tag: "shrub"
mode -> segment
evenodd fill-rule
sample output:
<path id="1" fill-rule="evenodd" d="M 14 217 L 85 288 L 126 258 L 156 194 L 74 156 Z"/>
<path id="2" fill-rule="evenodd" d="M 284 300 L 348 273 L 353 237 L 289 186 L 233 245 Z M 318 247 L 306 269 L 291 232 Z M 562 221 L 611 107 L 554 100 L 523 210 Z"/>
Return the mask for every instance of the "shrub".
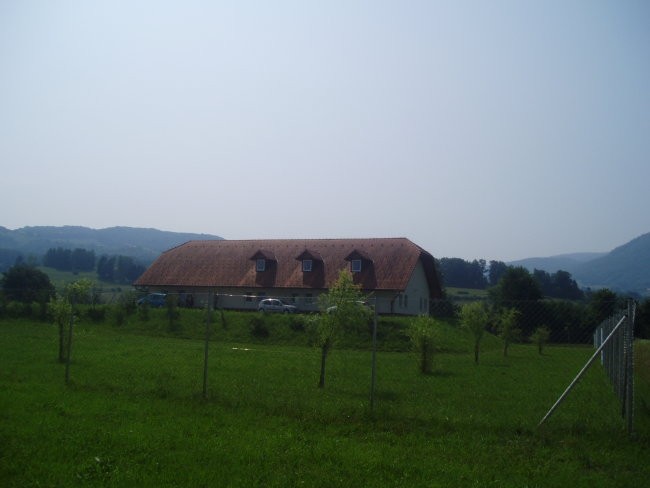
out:
<path id="1" fill-rule="evenodd" d="M 114 325 L 118 326 L 122 326 L 126 323 L 126 319 L 127 315 L 125 309 L 120 305 L 116 305 L 118 306 L 113 307 L 113 311 L 112 316 Z"/>
<path id="2" fill-rule="evenodd" d="M 305 324 L 303 318 L 299 317 L 293 317 L 293 316 L 289 318 L 289 327 L 292 331 L 297 332 L 304 332 L 306 329 Z"/>
<path id="3" fill-rule="evenodd" d="M 268 327 L 263 317 L 255 316 L 250 319 L 249 323 L 250 331 L 252 336 L 258 338 L 268 338 L 270 334 Z"/>
<path id="4" fill-rule="evenodd" d="M 31 304 L 14 301 L 9 301 L 6 306 L 5 312 L 8 317 L 15 318 L 29 317 L 31 314 Z"/>
<path id="5" fill-rule="evenodd" d="M 94 322 L 104 322 L 106 315 L 106 306 L 98 306 L 96 307 L 91 307 L 86 310 L 86 317 Z"/>
<path id="6" fill-rule="evenodd" d="M 180 312 L 178 310 L 178 305 L 176 297 L 168 294 L 165 301 L 166 305 L 166 313 L 168 320 L 168 330 L 171 332 L 176 333 L 180 332 L 181 328 L 179 320 L 180 316 Z"/>
<path id="7" fill-rule="evenodd" d="M 149 321 L 150 317 L 150 307 L 149 305 L 146 301 L 137 307 L 137 314 L 140 321 L 145 322 Z"/>

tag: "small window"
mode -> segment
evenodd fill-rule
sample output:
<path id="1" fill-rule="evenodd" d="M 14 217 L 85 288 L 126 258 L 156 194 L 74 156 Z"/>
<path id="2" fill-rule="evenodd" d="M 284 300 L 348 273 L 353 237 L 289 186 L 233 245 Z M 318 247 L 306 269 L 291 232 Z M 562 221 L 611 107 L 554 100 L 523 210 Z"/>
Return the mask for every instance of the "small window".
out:
<path id="1" fill-rule="evenodd" d="M 302 261 L 302 268 L 303 272 L 311 272 L 312 270 L 313 261 L 310 259 L 306 259 Z"/>
<path id="2" fill-rule="evenodd" d="M 260 301 L 266 297 L 266 292 L 259 292 L 258 291 L 257 296 L 258 301 Z"/>
<path id="3" fill-rule="evenodd" d="M 292 293 L 291 300 L 292 303 L 296 303 L 296 298 L 297 300 L 298 294 L 296 293 Z"/>
<path id="4" fill-rule="evenodd" d="M 265 271 L 265 259 L 261 258 L 256 260 L 256 270 L 257 272 L 261 272 Z"/>
<path id="5" fill-rule="evenodd" d="M 253 298 L 253 293 L 249 291 L 245 293 L 245 301 L 248 302 L 252 302 Z"/>
<path id="6" fill-rule="evenodd" d="M 398 299 L 399 307 L 402 308 L 403 306 L 403 295 L 401 294 L 399 294 Z"/>
<path id="7" fill-rule="evenodd" d="M 359 259 L 353 259 L 351 262 L 351 270 L 353 273 L 356 272 L 360 272 L 361 270 L 361 260 Z"/>
<path id="8" fill-rule="evenodd" d="M 311 293 L 307 293 L 305 296 L 305 303 L 310 304 L 313 302 L 313 295 Z"/>

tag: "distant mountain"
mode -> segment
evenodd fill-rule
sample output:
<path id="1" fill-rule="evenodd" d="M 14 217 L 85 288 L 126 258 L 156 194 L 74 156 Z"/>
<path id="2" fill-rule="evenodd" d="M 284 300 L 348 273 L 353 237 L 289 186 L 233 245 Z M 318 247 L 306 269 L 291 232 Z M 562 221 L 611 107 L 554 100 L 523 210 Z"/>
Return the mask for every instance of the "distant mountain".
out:
<path id="1" fill-rule="evenodd" d="M 535 269 L 543 270 L 552 273 L 561 270 L 567 271 L 573 274 L 575 270 L 580 268 L 583 264 L 605 256 L 608 253 L 588 252 L 578 253 L 565 254 L 548 257 L 540 257 L 528 258 L 516 261 L 509 262 L 508 264 L 514 266 L 520 266 L 526 268 L 531 272 Z"/>
<path id="2" fill-rule="evenodd" d="M 26 260 L 32 255 L 40 259 L 49 248 L 61 247 L 70 249 L 81 248 L 95 251 L 96 255 L 123 255 L 132 257 L 143 264 L 149 265 L 161 252 L 191 240 L 223 239 L 219 236 L 203 234 L 170 232 L 147 228 L 117 227 L 98 229 L 76 226 L 51 227 L 45 226 L 28 227 L 12 230 L 0 226 L 0 271 L 13 265 L 17 256 L 22 255 Z"/>
<path id="3" fill-rule="evenodd" d="M 650 233 L 646 233 L 621 246 L 616 248 L 606 255 L 583 264 L 574 272 L 574 277 L 578 282 L 593 287 L 607 287 L 615 290 L 626 291 L 634 291 L 644 294 L 650 293 Z"/>
<path id="4" fill-rule="evenodd" d="M 650 294 L 650 232 L 638 237 L 608 253 L 581 253 L 556 256 L 545 258 L 531 258 L 507 263 L 511 265 L 522 266 L 530 270 L 539 269 L 552 273 L 560 269 L 570 272 L 581 287 L 601 288 L 606 287 L 619 292 L 635 292 L 645 295 Z"/>

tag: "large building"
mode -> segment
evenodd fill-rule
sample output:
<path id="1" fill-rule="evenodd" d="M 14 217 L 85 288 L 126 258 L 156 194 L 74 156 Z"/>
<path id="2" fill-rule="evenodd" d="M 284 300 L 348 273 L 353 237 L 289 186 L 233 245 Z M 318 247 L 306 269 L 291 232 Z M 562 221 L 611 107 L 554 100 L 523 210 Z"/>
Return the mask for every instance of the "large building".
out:
<path id="1" fill-rule="evenodd" d="M 182 301 L 187 300 L 196 305 L 203 304 L 210 293 L 218 295 L 218 307 L 234 309 L 256 309 L 259 299 L 267 297 L 280 298 L 304 311 L 316 311 L 318 307 L 317 299 L 338 277 L 341 269 L 348 269 L 365 294 L 375 297 L 378 312 L 413 315 L 428 313 L 431 301 L 442 297 L 441 283 L 432 255 L 406 238 L 375 238 L 371 239 L 304 239 L 191 241 L 163 253 L 133 285 L 143 290 L 178 294 Z"/>

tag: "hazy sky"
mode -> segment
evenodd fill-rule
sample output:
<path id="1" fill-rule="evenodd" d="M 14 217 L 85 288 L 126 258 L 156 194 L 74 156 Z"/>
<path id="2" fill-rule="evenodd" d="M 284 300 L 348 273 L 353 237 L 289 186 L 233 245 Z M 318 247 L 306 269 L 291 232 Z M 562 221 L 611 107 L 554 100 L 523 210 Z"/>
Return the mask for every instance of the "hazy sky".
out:
<path id="1" fill-rule="evenodd" d="M 0 0 L 0 225 L 13 229 L 36 225 L 130 226 L 215 234 L 231 239 L 406 236 L 436 256 L 509 260 L 579 251 L 606 251 L 650 230 L 650 2 L 645 0 L 441 1 L 172 1 Z"/>

